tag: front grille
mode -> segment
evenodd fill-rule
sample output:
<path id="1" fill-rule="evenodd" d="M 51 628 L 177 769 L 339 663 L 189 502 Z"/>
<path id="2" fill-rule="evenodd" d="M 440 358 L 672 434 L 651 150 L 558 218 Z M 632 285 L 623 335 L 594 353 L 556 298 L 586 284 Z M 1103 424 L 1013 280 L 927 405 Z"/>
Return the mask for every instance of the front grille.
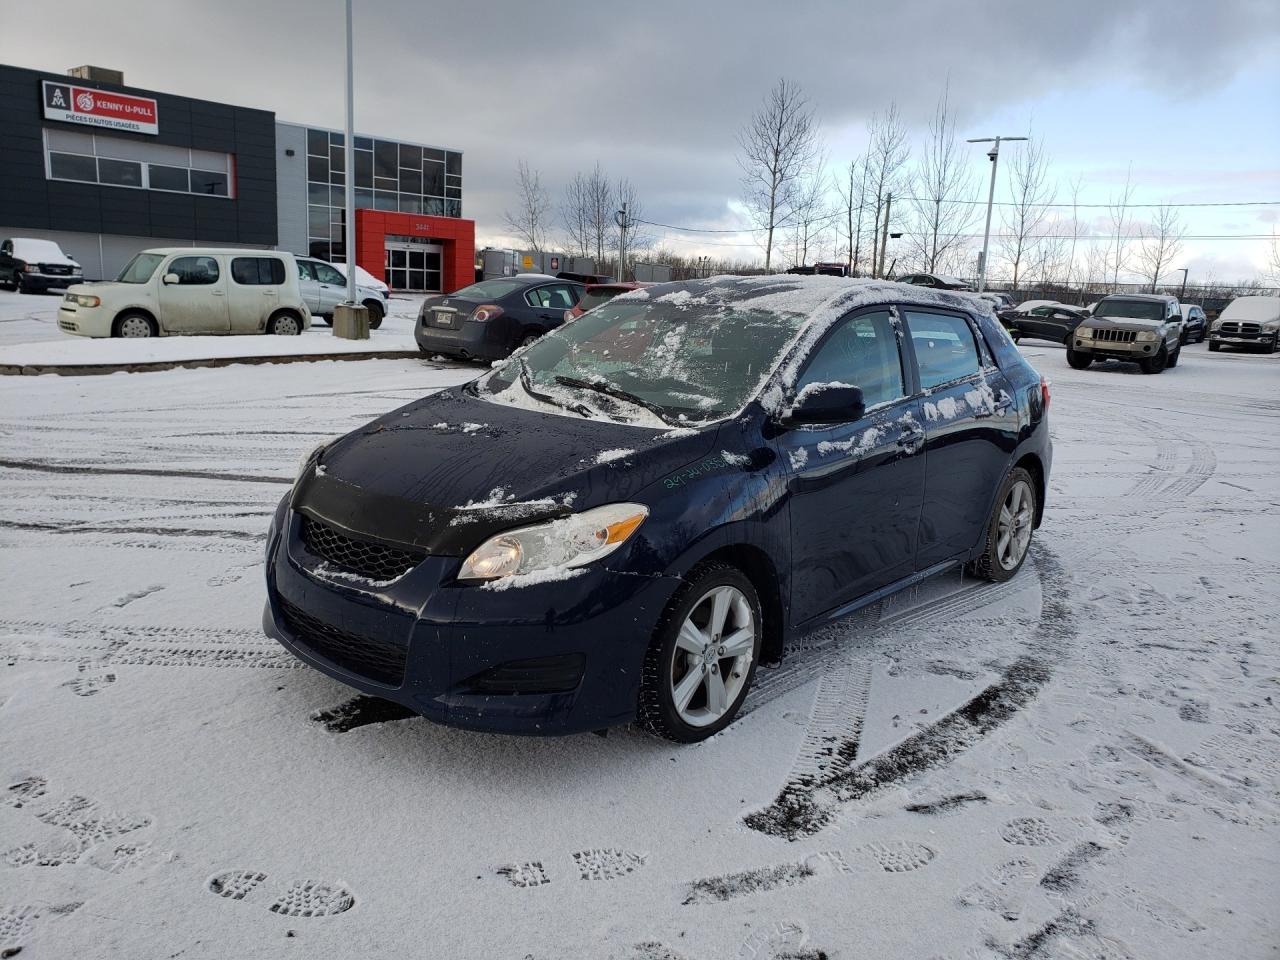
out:
<path id="1" fill-rule="evenodd" d="M 72 271 L 71 266 L 61 265 L 45 264 L 41 265 L 41 272 L 47 275 L 70 275 Z"/>
<path id="2" fill-rule="evenodd" d="M 78 325 L 74 322 L 66 320 L 59 320 L 58 323 L 59 328 L 65 331 L 72 332 L 76 332 L 78 329 Z"/>
<path id="3" fill-rule="evenodd" d="M 409 551 L 379 543 L 354 539 L 319 521 L 303 515 L 302 522 L 302 540 L 310 552 L 344 570 L 375 581 L 388 582 L 399 578 L 427 558 L 425 553 Z"/>
<path id="4" fill-rule="evenodd" d="M 1261 325 L 1257 323 L 1234 321 L 1225 321 L 1220 325 L 1219 332 L 1235 334 L 1257 334 L 1261 332 Z"/>
<path id="5" fill-rule="evenodd" d="M 1094 339 L 1099 341 L 1129 343 L 1134 341 L 1136 337 L 1136 331 L 1108 329 L 1109 328 L 1097 328 L 1094 332 Z"/>
<path id="6" fill-rule="evenodd" d="M 297 642 L 351 672 L 388 685 L 397 686 L 402 683 L 407 659 L 407 646 L 382 639 L 349 632 L 318 620 L 280 597 L 280 608 L 285 623 Z"/>

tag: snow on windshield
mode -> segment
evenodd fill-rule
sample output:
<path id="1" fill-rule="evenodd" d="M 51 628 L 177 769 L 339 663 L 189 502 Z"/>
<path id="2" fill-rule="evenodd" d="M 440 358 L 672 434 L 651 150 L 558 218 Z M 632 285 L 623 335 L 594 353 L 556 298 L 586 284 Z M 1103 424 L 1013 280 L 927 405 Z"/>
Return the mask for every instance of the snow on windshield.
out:
<path id="1" fill-rule="evenodd" d="M 52 262 L 59 263 L 70 259 L 62 251 L 58 244 L 49 240 L 26 238 L 15 238 L 13 242 L 14 248 L 14 256 L 27 262 Z"/>

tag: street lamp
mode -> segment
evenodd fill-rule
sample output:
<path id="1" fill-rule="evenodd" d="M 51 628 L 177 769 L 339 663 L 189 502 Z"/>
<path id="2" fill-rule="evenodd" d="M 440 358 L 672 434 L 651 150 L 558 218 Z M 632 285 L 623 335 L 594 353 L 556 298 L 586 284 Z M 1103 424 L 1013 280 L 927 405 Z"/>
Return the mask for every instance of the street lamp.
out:
<path id="1" fill-rule="evenodd" d="M 1007 137 L 997 136 L 993 138 L 977 138 L 966 140 L 970 143 L 993 143 L 992 148 L 987 152 L 992 165 L 990 184 L 985 224 L 983 248 L 979 272 L 977 290 L 981 293 L 984 289 L 989 250 L 989 239 L 1000 142 L 1005 141 L 1026 141 L 1028 137 Z"/>
<path id="2" fill-rule="evenodd" d="M 1178 268 L 1183 275 L 1180 288 L 1179 298 L 1179 302 L 1182 302 L 1185 296 L 1186 283 L 1187 283 L 1188 268 Z"/>
<path id="3" fill-rule="evenodd" d="M 346 0 L 346 119 L 344 148 L 346 177 L 345 188 L 345 248 L 347 271 L 347 300 L 335 308 L 333 322 L 333 335 L 347 339 L 369 339 L 368 310 L 357 301 L 356 286 L 354 171 L 353 38 L 353 21 L 352 0 Z"/>

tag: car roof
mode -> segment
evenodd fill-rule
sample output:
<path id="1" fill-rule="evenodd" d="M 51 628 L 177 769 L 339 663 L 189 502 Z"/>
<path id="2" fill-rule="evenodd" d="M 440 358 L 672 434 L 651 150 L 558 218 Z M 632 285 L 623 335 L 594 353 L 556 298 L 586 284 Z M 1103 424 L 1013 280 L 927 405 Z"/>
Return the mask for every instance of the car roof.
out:
<path id="1" fill-rule="evenodd" d="M 1113 300 L 1124 300 L 1167 303 L 1170 302 L 1176 302 L 1176 298 L 1169 295 L 1134 293 L 1119 293 L 1103 296 L 1098 302 Z"/>
<path id="2" fill-rule="evenodd" d="M 539 273 L 519 273 L 511 277 L 493 277 L 487 279 L 509 279 L 524 280 L 536 282 L 555 281 L 560 279 L 552 275 Z M 565 282 L 575 283 L 579 281 L 570 280 Z"/>
<path id="3" fill-rule="evenodd" d="M 254 248 L 187 247 L 164 247 L 162 248 L 148 248 L 139 252 L 167 256 L 173 254 L 185 253 L 195 256 L 214 254 L 229 255 L 272 255 L 291 258 L 295 256 L 292 252 Z"/>
<path id="4" fill-rule="evenodd" d="M 585 284 L 585 289 L 591 291 L 605 289 L 634 290 L 644 288 L 655 285 L 651 282 L 625 281 L 618 281 L 616 282 L 592 283 Z"/>

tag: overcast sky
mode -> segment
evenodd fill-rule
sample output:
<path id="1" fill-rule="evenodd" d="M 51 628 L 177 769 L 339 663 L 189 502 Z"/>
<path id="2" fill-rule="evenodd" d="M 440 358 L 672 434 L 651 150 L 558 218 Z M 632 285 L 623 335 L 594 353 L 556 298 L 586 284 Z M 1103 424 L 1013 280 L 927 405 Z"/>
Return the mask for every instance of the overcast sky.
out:
<path id="1" fill-rule="evenodd" d="M 356 0 L 356 116 L 361 132 L 451 147 L 464 151 L 464 215 L 475 219 L 481 243 L 504 240 L 503 209 L 512 206 L 516 160 L 526 158 L 556 195 L 573 173 L 596 163 L 636 184 L 650 220 L 685 226 L 736 228 L 746 223 L 736 209 L 740 181 L 734 135 L 779 75 L 801 84 L 820 117 L 833 164 L 845 163 L 863 147 L 866 120 L 895 100 L 918 141 L 946 79 L 966 136 L 1035 132 L 1053 159 L 1056 179 L 1084 175 L 1083 201 L 1105 202 L 1132 166 L 1136 203 L 1280 200 L 1280 4 L 1274 0 L 1081 0 L 1060 4 L 1009 2 L 778 3 L 753 1 L 631 4 Z M 343 6 L 340 0 L 166 0 L 62 0 L 53 19 L 35 12 L 3 17 L 0 62 L 56 71 L 87 62 L 123 70 L 129 85 L 275 110 L 280 119 L 338 127 L 343 124 Z M 1266 263 L 1266 240 L 1187 240 L 1183 260 L 1195 279 L 1251 276 Z M 1185 211 L 1190 234 L 1269 234 L 1280 227 L 1280 205 Z M 693 235 L 653 230 L 658 239 L 685 252 L 753 256 L 750 235 Z M 986 177 L 987 161 L 974 146 L 974 173 Z"/>

